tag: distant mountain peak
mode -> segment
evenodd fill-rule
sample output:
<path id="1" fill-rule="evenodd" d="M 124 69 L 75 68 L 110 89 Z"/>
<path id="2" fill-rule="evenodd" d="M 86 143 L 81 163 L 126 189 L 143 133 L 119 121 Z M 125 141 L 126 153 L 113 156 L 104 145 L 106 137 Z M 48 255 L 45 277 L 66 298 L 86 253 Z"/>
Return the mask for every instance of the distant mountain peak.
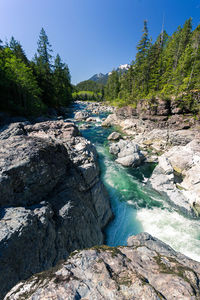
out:
<path id="1" fill-rule="evenodd" d="M 102 73 L 100 73 L 95 75 L 99 78 L 101 78 L 106 75 Z"/>
<path id="2" fill-rule="evenodd" d="M 90 78 L 88 79 L 102 84 L 106 84 L 108 78 L 108 74 L 99 73 L 94 75 Z"/>
<path id="3" fill-rule="evenodd" d="M 112 72 L 109 72 L 105 74 L 101 73 L 99 73 L 94 75 L 90 78 L 88 79 L 94 81 L 99 83 L 106 84 L 107 80 L 108 80 L 108 76 L 111 75 Z M 130 67 L 130 65 L 128 64 L 122 64 L 115 70 L 121 73 L 123 73 L 127 71 Z"/>

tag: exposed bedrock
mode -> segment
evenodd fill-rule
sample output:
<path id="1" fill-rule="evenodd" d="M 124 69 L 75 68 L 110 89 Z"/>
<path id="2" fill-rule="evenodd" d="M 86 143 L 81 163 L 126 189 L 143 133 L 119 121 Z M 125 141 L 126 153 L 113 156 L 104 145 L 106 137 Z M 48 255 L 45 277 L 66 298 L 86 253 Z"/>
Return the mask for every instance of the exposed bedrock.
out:
<path id="1" fill-rule="evenodd" d="M 96 300 L 103 299 L 124 300 L 133 299 L 138 300 L 145 299 L 154 300 L 165 299 L 170 300 L 174 299 L 189 300 L 196 300 L 200 299 L 200 264 L 177 252 L 164 243 L 146 233 L 142 233 L 128 238 L 128 246 L 114 248 L 105 246 L 95 247 L 87 250 L 75 251 L 70 257 L 55 268 L 48 271 L 33 276 L 28 280 L 17 285 L 6 295 L 5 300 L 18 300 L 24 299 L 29 300 L 66 299 L 70 300 L 75 299 L 89 299 Z"/>
<path id="2" fill-rule="evenodd" d="M 14 284 L 21 280 L 28 278 L 33 274 L 54 266 L 58 261 L 67 257 L 71 251 L 102 244 L 104 239 L 102 231 L 112 216 L 107 193 L 99 177 L 99 169 L 97 161 L 97 154 L 94 146 L 84 138 L 80 136 L 77 127 L 72 123 L 60 121 L 49 121 L 32 125 L 25 123 L 12 124 L 1 129 L 0 134 L 0 300 Z"/>

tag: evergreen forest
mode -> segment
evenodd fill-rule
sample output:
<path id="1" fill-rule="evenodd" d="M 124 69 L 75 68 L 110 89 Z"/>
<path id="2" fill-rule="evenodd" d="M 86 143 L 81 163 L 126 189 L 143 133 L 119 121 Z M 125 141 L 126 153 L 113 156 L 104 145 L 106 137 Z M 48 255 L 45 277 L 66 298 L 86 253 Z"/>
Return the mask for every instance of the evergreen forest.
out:
<path id="1" fill-rule="evenodd" d="M 147 21 L 144 22 L 143 34 L 137 46 L 137 52 L 135 60 L 131 64 L 129 69 L 125 74 L 121 75 L 114 69 L 109 77 L 105 89 L 105 96 L 106 100 L 113 104 L 118 106 L 129 105 L 136 107 L 138 100 L 146 99 L 150 102 L 157 97 L 168 100 L 175 99 L 188 111 L 195 113 L 199 112 L 200 108 L 200 24 L 192 31 L 192 20 L 190 17 L 185 23 L 182 28 L 180 25 L 170 37 L 164 29 L 153 43 L 149 35 Z"/>
<path id="2" fill-rule="evenodd" d="M 28 59 L 22 46 L 14 37 L 4 44 L 0 40 L 0 110 L 12 113 L 14 115 L 36 116 L 41 114 L 47 112 L 48 108 L 57 108 L 68 105 L 72 99 L 72 87 L 70 81 L 70 74 L 68 66 L 62 62 L 61 58 L 58 53 L 54 59 L 53 56 L 53 51 L 47 35 L 44 29 L 42 28 L 39 36 L 38 43 L 37 52 L 32 60 Z"/>

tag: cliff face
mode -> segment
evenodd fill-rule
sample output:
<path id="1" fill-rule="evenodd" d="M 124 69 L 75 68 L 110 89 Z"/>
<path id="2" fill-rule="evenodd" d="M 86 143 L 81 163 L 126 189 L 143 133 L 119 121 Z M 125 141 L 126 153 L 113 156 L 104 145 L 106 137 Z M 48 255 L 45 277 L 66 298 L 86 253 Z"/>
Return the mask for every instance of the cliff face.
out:
<path id="1" fill-rule="evenodd" d="M 143 233 L 136 236 L 130 237 L 128 241 L 128 246 L 124 247 L 113 248 L 105 246 L 96 247 L 88 250 L 76 251 L 64 262 L 59 265 L 54 269 L 33 276 L 28 280 L 17 285 L 6 295 L 5 300 L 32 299 L 89 299 L 97 300 L 102 299 L 134 299 L 138 300 L 145 299 L 155 300 L 162 299 L 166 299 L 170 300 L 175 299 L 190 300 L 200 299 L 200 264 L 175 251 L 164 243 L 146 233 Z"/>
<path id="2" fill-rule="evenodd" d="M 0 133 L 0 256 L 0 299 L 15 284 L 19 281 L 27 278 L 36 273 L 54 266 L 58 261 L 67 257 L 71 251 L 104 243 L 102 230 L 112 216 L 107 193 L 100 179 L 96 150 L 91 143 L 79 135 L 77 127 L 72 123 L 65 123 L 61 121 L 49 121 L 32 125 L 21 123 L 12 124 L 3 128 Z"/>
<path id="3" fill-rule="evenodd" d="M 128 118 L 138 118 L 141 120 L 146 122 L 151 129 L 156 128 L 170 128 L 178 130 L 183 129 L 187 129 L 195 126 L 200 124 L 200 119 L 193 117 L 189 110 L 184 109 L 181 105 L 182 101 L 173 100 L 173 99 L 169 100 L 165 100 L 157 98 L 146 100 L 138 100 L 136 108 L 134 108 L 127 106 L 121 108 L 116 110 L 117 118 L 122 120 Z"/>

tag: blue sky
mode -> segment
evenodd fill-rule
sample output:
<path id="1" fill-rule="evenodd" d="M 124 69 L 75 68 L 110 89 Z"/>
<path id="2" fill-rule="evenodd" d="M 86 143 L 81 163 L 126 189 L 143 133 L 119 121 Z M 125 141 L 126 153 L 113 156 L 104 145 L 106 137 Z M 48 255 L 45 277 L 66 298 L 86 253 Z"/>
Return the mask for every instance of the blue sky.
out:
<path id="1" fill-rule="evenodd" d="M 163 16 L 166 31 L 170 34 L 180 25 L 184 23 L 187 18 L 192 17 L 194 28 L 200 23 L 200 0 L 0 0 L 0 37 L 4 42 L 7 37 L 8 41 L 12 35 L 21 42 L 29 59 L 31 59 L 36 51 L 38 36 L 42 26 L 46 30 L 49 40 L 53 47 L 54 54 L 59 53 L 63 59 L 69 66 L 72 78 L 72 82 L 76 83 L 86 79 L 99 72 L 106 73 L 121 64 L 129 63 L 134 59 L 136 52 L 136 46 L 142 34 L 143 22 L 146 18 L 148 22 L 149 32 L 154 40 L 161 31 Z"/>

